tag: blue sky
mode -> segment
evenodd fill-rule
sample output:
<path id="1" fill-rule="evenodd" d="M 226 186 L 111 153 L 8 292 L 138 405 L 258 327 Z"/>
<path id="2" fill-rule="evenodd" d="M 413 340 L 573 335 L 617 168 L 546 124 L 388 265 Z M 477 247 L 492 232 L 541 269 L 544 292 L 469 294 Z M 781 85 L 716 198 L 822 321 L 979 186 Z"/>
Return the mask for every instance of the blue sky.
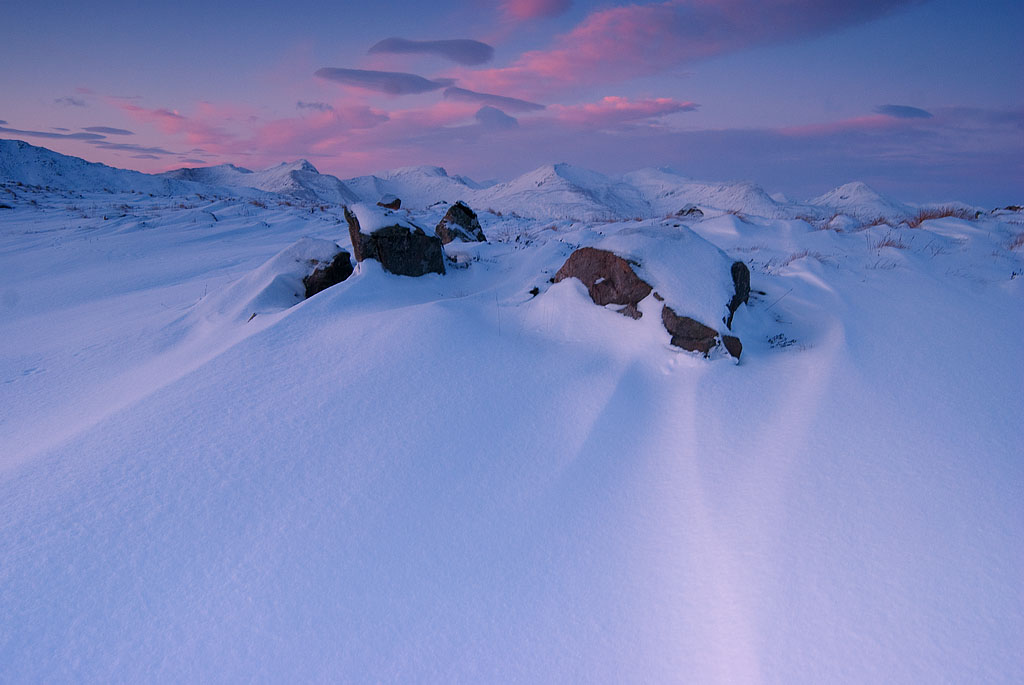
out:
<path id="1" fill-rule="evenodd" d="M 568 161 L 612 174 L 647 166 L 669 166 L 697 178 L 753 180 L 796 197 L 815 195 L 848 180 L 862 180 L 909 201 L 956 199 L 995 205 L 1024 200 L 1024 53 L 1018 31 L 1024 23 L 1023 3 L 873 0 L 862 2 L 711 0 L 599 3 L 563 0 L 445 1 L 432 3 L 292 2 L 286 9 L 242 3 L 19 3 L 2 11 L 9 31 L 0 47 L 0 136 L 18 138 L 88 159 L 146 171 L 228 162 L 255 168 L 305 156 L 325 172 L 346 176 L 417 164 L 437 164 L 479 178 L 506 178 L 552 161 Z M 412 41 L 476 41 L 472 43 L 384 43 L 385 51 L 368 50 L 389 37 Z M 464 63 L 482 50 L 491 57 L 484 62 Z"/>

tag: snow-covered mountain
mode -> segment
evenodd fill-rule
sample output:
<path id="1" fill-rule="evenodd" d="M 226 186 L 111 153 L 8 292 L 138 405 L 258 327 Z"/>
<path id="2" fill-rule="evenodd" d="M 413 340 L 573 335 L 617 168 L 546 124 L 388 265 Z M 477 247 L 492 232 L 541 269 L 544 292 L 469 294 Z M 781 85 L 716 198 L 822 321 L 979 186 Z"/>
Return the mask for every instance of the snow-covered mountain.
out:
<path id="1" fill-rule="evenodd" d="M 311 163 L 305 160 L 293 161 L 258 171 L 254 171 L 228 164 L 208 167 L 176 169 L 159 175 L 166 178 L 199 182 L 212 185 L 262 190 L 306 202 L 325 202 L 339 204 L 359 201 L 360 197 L 343 182 L 334 176 L 320 173 Z"/>
<path id="2" fill-rule="evenodd" d="M 158 195 L 185 194 L 212 190 L 205 186 L 176 179 L 165 178 L 130 170 L 120 169 L 62 154 L 18 140 L 0 139 L 0 181 L 14 182 L 23 184 L 79 191 L 143 192 Z"/>
<path id="3" fill-rule="evenodd" d="M 322 174 L 305 159 L 255 171 L 229 164 L 173 170 L 154 176 L 92 163 L 18 141 L 0 139 L 0 179 L 59 188 L 123 191 L 131 190 L 162 195 L 202 192 L 220 194 L 272 193 L 285 200 L 334 205 L 377 201 L 388 194 L 402 199 L 403 207 L 418 210 L 463 200 L 476 209 L 531 218 L 598 220 L 660 217 L 673 214 L 692 203 L 709 215 L 730 213 L 775 219 L 802 218 L 816 223 L 840 213 L 844 220 L 832 224 L 848 228 L 881 219 L 894 226 L 916 215 L 914 208 L 882 195 L 862 182 L 849 183 L 804 203 L 773 199 L 762 187 L 750 182 L 707 182 L 695 180 L 666 169 L 643 169 L 615 178 L 563 163 L 546 165 L 506 182 L 486 185 L 433 166 L 416 166 L 342 180 L 330 174 Z"/>
<path id="4" fill-rule="evenodd" d="M 749 182 L 715 183 L 702 182 L 687 178 L 670 171 L 649 168 L 623 175 L 623 181 L 638 189 L 656 215 L 673 214 L 690 203 L 705 210 L 709 208 L 723 212 L 737 212 L 742 214 L 770 218 L 793 218 L 797 216 L 809 216 L 816 217 L 821 213 L 818 208 L 795 204 L 777 202 L 759 186 Z"/>
<path id="5" fill-rule="evenodd" d="M 481 191 L 476 197 L 478 203 L 502 212 L 512 212 L 529 218 L 561 218 L 585 220 L 603 220 L 650 216 L 650 207 L 636 188 L 598 173 L 563 163 L 542 166 L 507 183 L 500 183 Z"/>
<path id="6" fill-rule="evenodd" d="M 869 222 L 882 219 L 894 225 L 910 218 L 916 213 L 909 206 L 887 197 L 883 195 L 863 182 L 850 182 L 809 201 L 810 204 L 853 217 L 863 222 Z"/>
<path id="7" fill-rule="evenodd" d="M 386 195 L 392 195 L 402 199 L 403 207 L 419 209 L 423 209 L 439 202 L 451 204 L 458 201 L 473 202 L 482 186 L 464 176 L 450 176 L 443 167 L 429 166 L 414 166 L 396 169 L 380 175 L 369 175 L 346 179 L 345 183 L 367 202 L 375 202 Z"/>

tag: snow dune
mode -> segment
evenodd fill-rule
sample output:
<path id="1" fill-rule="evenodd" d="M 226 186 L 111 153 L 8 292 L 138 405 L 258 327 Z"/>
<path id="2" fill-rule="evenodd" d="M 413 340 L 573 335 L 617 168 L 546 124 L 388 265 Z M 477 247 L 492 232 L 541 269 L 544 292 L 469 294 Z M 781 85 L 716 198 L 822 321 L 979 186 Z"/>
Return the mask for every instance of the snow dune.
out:
<path id="1" fill-rule="evenodd" d="M 444 276 L 399 277 L 366 261 L 344 282 L 301 302 L 284 291 L 293 261 L 349 242 L 340 207 L 319 210 L 238 199 L 51 192 L 4 183 L 14 208 L 0 211 L 0 616 L 0 674 L 13 682 L 93 681 L 762 682 L 1015 682 L 1024 668 L 1018 637 L 1024 629 L 1021 410 L 1024 271 L 1020 214 L 927 221 L 917 229 L 878 226 L 847 232 L 815 230 L 803 220 L 723 214 L 701 221 L 579 222 L 480 215 L 490 242 L 445 246 L 455 262 Z M 746 261 L 757 293 L 735 318 L 744 344 L 742 362 L 703 358 L 672 348 L 652 306 L 638 322 L 593 304 L 579 281 L 548 282 L 575 246 L 589 244 L 636 251 L 655 277 L 682 258 L 668 248 L 686 242 L 709 259 Z M 664 264 L 646 245 L 665 235 Z M 410 219 L 428 227 L 433 214 L 416 210 Z"/>

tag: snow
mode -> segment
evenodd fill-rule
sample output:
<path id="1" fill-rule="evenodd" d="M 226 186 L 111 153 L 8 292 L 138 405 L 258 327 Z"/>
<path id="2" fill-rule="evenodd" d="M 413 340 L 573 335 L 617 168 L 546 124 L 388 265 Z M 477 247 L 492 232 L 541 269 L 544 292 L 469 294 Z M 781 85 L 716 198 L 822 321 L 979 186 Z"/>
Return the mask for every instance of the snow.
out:
<path id="1" fill-rule="evenodd" d="M 800 204 L 774 216 L 721 213 L 700 221 L 623 217 L 616 221 L 480 214 L 489 242 L 445 246 L 458 267 L 420 279 L 394 276 L 367 261 L 349 279 L 306 300 L 295 296 L 302 260 L 322 259 L 349 239 L 341 209 L 195 192 L 161 196 L 102 189 L 112 172 L 50 157 L 80 189 L 29 187 L 28 175 L 50 173 L 40 152 L 40 170 L 21 160 L 14 176 L 1 178 L 0 268 L 0 673 L 11 682 L 115 681 L 740 682 L 1017 682 L 1024 665 L 1018 637 L 1024 630 L 1024 521 L 1020 424 L 1024 322 L 1024 221 L 1018 211 L 924 221 L 919 228 L 882 225 L 826 230 L 798 218 Z M 639 258 L 638 271 L 675 307 L 721 318 L 732 259 L 750 266 L 754 296 L 735 316 L 743 360 L 706 359 L 670 347 L 653 297 L 642 302 L 639 321 L 595 305 L 577 280 L 548 281 L 579 245 L 606 247 Z M 534 207 L 599 207 L 620 186 L 570 171 L 543 175 L 567 194 L 536 192 Z M 433 226 L 439 210 L 414 207 L 408 221 Z"/>
<path id="2" fill-rule="evenodd" d="M 409 220 L 407 211 L 392 210 L 368 203 L 358 203 L 348 207 L 359 222 L 360 232 L 366 235 L 370 235 L 381 228 L 392 226 L 401 226 L 413 231 L 419 229 L 425 233 L 428 232 Z"/>

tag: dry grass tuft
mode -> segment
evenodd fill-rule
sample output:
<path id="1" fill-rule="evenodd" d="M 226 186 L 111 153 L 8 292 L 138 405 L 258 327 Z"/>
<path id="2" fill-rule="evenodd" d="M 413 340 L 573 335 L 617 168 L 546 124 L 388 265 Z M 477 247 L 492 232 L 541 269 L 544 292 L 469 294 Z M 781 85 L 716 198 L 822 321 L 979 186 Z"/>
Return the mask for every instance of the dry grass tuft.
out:
<path id="1" fill-rule="evenodd" d="M 1024 247 L 1024 232 L 1018 234 L 1012 238 L 1009 244 L 1009 250 L 1015 250 Z"/>
<path id="2" fill-rule="evenodd" d="M 898 249 L 908 249 L 911 245 L 911 243 L 904 242 L 901 236 L 888 233 L 886 236 L 872 246 L 876 250 L 886 247 L 890 247 Z"/>
<path id="3" fill-rule="evenodd" d="M 976 219 L 975 212 L 965 208 L 948 206 L 934 208 L 922 209 L 913 217 L 906 222 L 909 227 L 916 228 L 920 226 L 924 221 L 943 218 L 956 218 L 969 221 Z"/>

